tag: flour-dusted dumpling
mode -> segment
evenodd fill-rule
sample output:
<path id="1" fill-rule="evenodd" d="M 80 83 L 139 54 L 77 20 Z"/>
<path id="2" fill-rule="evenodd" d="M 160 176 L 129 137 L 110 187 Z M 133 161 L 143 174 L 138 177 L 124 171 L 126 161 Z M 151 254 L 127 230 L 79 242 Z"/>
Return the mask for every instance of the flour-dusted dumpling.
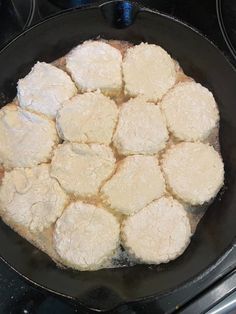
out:
<path id="1" fill-rule="evenodd" d="M 7 173 L 6 171 L 0 187 L 0 208 L 1 214 L 6 222 L 7 220 L 12 225 L 22 226 L 29 229 L 33 232 L 39 232 L 52 225 L 61 214 L 68 201 L 68 197 L 62 189 L 57 181 L 49 176 L 49 164 L 44 164 L 31 168 L 17 168 Z"/>
<path id="2" fill-rule="evenodd" d="M 23 78 L 18 81 L 17 92 L 19 103 L 21 107 L 35 112 L 44 114 L 51 118 L 55 118 L 57 112 L 61 106 L 63 101 L 67 100 L 76 94 L 77 90 L 74 84 L 68 74 L 60 69 L 50 64 L 43 62 L 37 62 L 32 69 L 30 73 Z"/>
<path id="3" fill-rule="evenodd" d="M 162 164 L 162 168 L 165 175 L 166 181 L 173 193 L 184 201 L 193 205 L 200 205 L 211 200 L 218 192 L 223 185 L 224 177 L 224 166 L 221 158 L 218 152 L 210 145 L 201 143 L 180 143 L 170 148 L 163 157 Z"/>
<path id="4" fill-rule="evenodd" d="M 153 202 L 132 216 L 129 217 L 123 221 L 122 230 L 122 238 L 124 246 L 125 246 L 130 254 L 133 255 L 142 262 L 150 264 L 155 264 L 166 263 L 176 258 L 183 253 L 190 241 L 191 233 L 190 223 L 186 213 L 182 205 L 171 197 L 163 197 Z"/>
<path id="5" fill-rule="evenodd" d="M 119 50 L 104 42 L 100 41 L 87 41 L 73 49 L 66 57 L 66 65 L 67 69 L 71 74 L 73 79 L 76 83 L 78 87 L 81 91 L 94 91 L 99 89 L 106 94 L 113 95 L 119 93 L 122 87 L 122 72 L 121 70 L 122 56 Z"/>
<path id="6" fill-rule="evenodd" d="M 59 146 L 54 152 L 51 167 L 51 175 L 57 179 L 66 191 L 77 196 L 87 197 L 96 195 L 102 183 L 111 175 L 115 168 L 115 164 L 116 160 L 110 147 L 104 145 L 94 144 L 86 145 L 88 144 L 69 143 L 65 143 Z"/>
<path id="7" fill-rule="evenodd" d="M 161 103 L 161 107 L 166 118 L 167 124 L 169 129 L 178 139 L 183 140 L 192 141 L 203 140 L 207 138 L 216 126 L 219 119 L 219 115 L 216 103 L 212 94 L 208 89 L 195 82 L 187 82 L 183 83 L 179 83 L 164 96 Z"/>
<path id="8" fill-rule="evenodd" d="M 141 94 L 145 95 L 149 100 L 154 101 L 161 99 L 164 94 L 175 84 L 177 75 L 174 62 L 165 50 L 158 46 L 153 44 L 141 43 L 141 44 L 127 49 L 125 57 L 123 61 L 123 73 L 125 85 L 125 92 L 132 97 Z"/>
<path id="9" fill-rule="evenodd" d="M 168 136 L 165 120 L 162 115 L 159 106 L 149 102 L 148 103 L 144 97 L 140 96 L 130 100 L 126 103 L 122 105 L 116 130 L 113 140 L 115 146 L 120 154 L 126 155 L 139 154 L 155 154 L 165 147 Z"/>
<path id="10" fill-rule="evenodd" d="M 156 158 L 151 156 L 134 155 L 126 157 L 125 159 L 121 161 L 116 172 L 112 178 L 106 182 L 101 191 L 104 202 L 108 204 L 111 208 L 123 214 L 129 215 L 138 211 L 152 201 L 162 196 L 165 191 L 165 182 Z"/>
<path id="11" fill-rule="evenodd" d="M 64 103 L 57 116 L 56 122 L 57 124 L 57 128 L 61 137 L 65 140 L 83 143 L 91 143 L 110 144 L 114 129 L 116 124 L 118 113 L 117 107 L 114 101 L 100 93 L 97 92 L 91 93 L 80 94 L 76 96 Z"/>
<path id="12" fill-rule="evenodd" d="M 59 266 L 69 267 L 81 271 L 93 271 L 105 268 L 113 268 L 143 263 L 150 264 L 167 263 L 181 255 L 187 247 L 205 210 L 219 191 L 224 182 L 224 167 L 218 142 L 219 112 L 212 93 L 184 73 L 180 64 L 158 45 L 145 43 L 135 45 L 124 41 L 96 39 L 78 43 L 76 47 L 60 58 L 51 63 L 37 62 L 26 76 L 18 81 L 16 100 L 0 109 L 0 218 L 16 232 L 45 253 Z"/>
<path id="13" fill-rule="evenodd" d="M 71 203 L 65 210 L 62 216 L 58 220 L 55 227 L 54 236 L 54 246 L 57 252 L 65 264 L 70 267 L 81 270 L 93 270 L 103 267 L 101 266 L 114 255 L 119 244 L 119 240 L 120 226 L 115 216 L 114 216 L 103 208 L 82 202 L 78 201 L 77 202 Z"/>
<path id="14" fill-rule="evenodd" d="M 18 106 L 12 104 L 4 107 L 0 110 L 0 164 L 2 163 L 5 168 L 8 169 L 15 167 L 30 167 L 50 160 L 54 146 L 58 143 L 59 139 L 56 130 L 55 123 L 48 119 L 38 115 L 22 109 Z"/>

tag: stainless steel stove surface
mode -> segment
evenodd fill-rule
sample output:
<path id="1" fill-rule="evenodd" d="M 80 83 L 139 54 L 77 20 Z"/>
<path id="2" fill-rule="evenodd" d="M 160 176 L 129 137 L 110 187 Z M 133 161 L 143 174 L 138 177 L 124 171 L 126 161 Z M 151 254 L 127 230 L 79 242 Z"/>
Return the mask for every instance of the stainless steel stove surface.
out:
<path id="1" fill-rule="evenodd" d="M 236 313 L 236 248 L 233 248 L 225 260 L 213 270 L 199 283 L 183 289 L 167 298 L 164 297 L 141 305 L 136 304 L 124 306 L 116 309 L 112 313 L 189 313 L 193 314 L 204 313 L 213 314 Z M 231 62 L 236 66 L 236 2 L 232 0 L 157 0 L 142 0 L 138 2 L 148 7 L 154 8 L 183 20 L 198 29 L 217 45 Z M 28 314 L 35 313 L 39 314 L 52 313 L 62 314 L 73 313 L 92 313 L 74 302 L 57 296 L 33 286 L 8 267 L 4 262 L 0 261 L 0 314 L 6 314 L 10 313 L 15 314 L 21 313 Z M 65 9 L 77 6 L 88 5 L 98 1 L 74 0 L 0 0 L 0 47 L 6 45 L 9 41 L 31 25 L 51 15 L 56 14 Z"/>

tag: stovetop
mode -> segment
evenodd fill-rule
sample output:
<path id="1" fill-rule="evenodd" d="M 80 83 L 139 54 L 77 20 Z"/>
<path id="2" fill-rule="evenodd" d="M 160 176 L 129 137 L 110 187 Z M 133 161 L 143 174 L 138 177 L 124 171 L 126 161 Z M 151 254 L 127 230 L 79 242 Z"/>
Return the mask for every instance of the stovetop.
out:
<path id="1" fill-rule="evenodd" d="M 178 311 L 182 313 L 205 313 L 217 303 L 223 299 L 224 303 L 220 303 L 221 311 L 214 308 L 208 313 L 236 313 L 236 296 L 232 293 L 236 288 L 236 248 L 234 248 L 227 257 L 228 258 L 206 277 L 207 282 L 202 282 L 185 289 L 167 299 L 164 297 L 157 302 L 153 301 L 149 303 L 135 305 L 123 306 L 115 310 L 113 313 L 171 313 L 174 311 Z M 192 25 L 203 33 L 221 49 L 232 64 L 236 65 L 236 55 L 234 47 L 236 48 L 236 2 L 232 0 L 148 0 L 136 1 L 148 7 L 153 8 L 176 17 Z M 20 313 L 27 314 L 35 313 L 39 314 L 52 313 L 60 314 L 75 313 L 81 314 L 90 312 L 71 301 L 54 295 L 48 292 L 40 290 L 27 282 L 18 275 L 4 263 L 0 261 L 0 313 L 5 314 L 16 314 Z M 37 22 L 46 18 L 51 15 L 59 13 L 61 10 L 76 6 L 85 5 L 105 1 L 81 0 L 0 0 L 0 47 L 2 47 L 21 32 Z M 181 304 L 184 300 L 189 300 L 184 306 L 179 309 L 177 305 Z"/>

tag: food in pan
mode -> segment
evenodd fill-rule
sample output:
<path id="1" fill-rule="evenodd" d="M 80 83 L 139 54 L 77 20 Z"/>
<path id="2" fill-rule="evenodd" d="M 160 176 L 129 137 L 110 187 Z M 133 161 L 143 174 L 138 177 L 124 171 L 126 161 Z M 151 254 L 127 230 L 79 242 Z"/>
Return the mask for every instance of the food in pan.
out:
<path id="1" fill-rule="evenodd" d="M 115 210 L 126 215 L 133 214 L 144 207 L 152 201 L 162 196 L 165 192 L 165 184 L 163 176 L 156 157 L 150 156 L 134 155 L 136 156 L 129 156 L 122 160 L 117 166 L 116 173 L 102 186 L 101 192 L 104 202 L 109 206 Z"/>
<path id="2" fill-rule="evenodd" d="M 121 68 L 122 60 L 122 56 L 119 50 L 104 42 L 100 41 L 87 41 L 73 49 L 66 57 L 66 69 L 70 72 L 72 77 L 80 91 L 94 91 L 99 89 L 106 94 L 111 95 L 115 95 L 120 92 L 122 85 L 122 73 Z"/>
<path id="3" fill-rule="evenodd" d="M 79 94 L 64 103 L 62 107 L 58 112 L 56 121 L 57 129 L 62 139 L 73 142 L 88 143 L 110 144 L 112 139 L 113 132 L 114 132 L 118 117 L 118 109 L 114 100 L 113 100 L 99 92 L 87 92 L 89 93 Z"/>
<path id="4" fill-rule="evenodd" d="M 164 95 L 176 82 L 177 75 L 174 62 L 167 52 L 159 46 L 142 43 L 130 48 L 127 51 L 122 64 L 125 87 L 125 92 L 132 97 L 142 94 L 146 96 L 150 100 L 154 102 L 161 99 Z"/>
<path id="5" fill-rule="evenodd" d="M 59 140 L 55 126 L 55 122 L 50 120 L 45 117 L 36 114 L 20 108 L 20 107 L 13 104 L 9 104 L 0 110 L 0 162 L 4 167 L 5 169 L 9 169 L 17 167 L 31 167 L 41 163 L 49 161 L 51 158 L 53 149 L 58 144 Z"/>
<path id="6" fill-rule="evenodd" d="M 134 254 L 135 258 L 147 263 L 152 263 L 156 264 L 169 262 L 183 253 L 190 241 L 191 235 L 191 230 L 189 220 L 186 211 L 181 203 L 171 197 L 161 197 L 142 209 L 137 213 L 125 219 L 122 225 L 122 242 L 130 254 Z"/>
<path id="7" fill-rule="evenodd" d="M 83 42 L 53 65 L 38 61 L 27 76 L 19 80 L 16 101 L 0 109 L 0 159 L 3 175 L 0 187 L 0 213 L 3 220 L 21 235 L 48 254 L 58 265 L 70 267 L 80 270 L 94 270 L 140 263 L 155 264 L 166 263 L 182 254 L 188 245 L 196 225 L 208 204 L 216 195 L 224 182 L 224 166 L 220 154 L 218 139 L 218 129 L 219 115 L 217 105 L 211 92 L 185 75 L 176 61 L 163 49 L 157 45 L 144 43 L 134 46 L 126 42 L 100 40 Z"/>
<path id="8" fill-rule="evenodd" d="M 120 225 L 116 217 L 105 209 L 101 207 L 99 207 L 79 201 L 75 202 L 72 202 L 64 211 L 61 217 L 57 220 L 53 239 L 55 248 L 65 265 L 75 268 L 84 270 L 89 269 L 96 269 L 114 255 L 115 251 L 119 245 L 120 239 Z"/>
<path id="9" fill-rule="evenodd" d="M 167 126 L 174 136 L 180 140 L 187 141 L 194 141 L 206 139 L 217 125 L 219 119 L 219 115 L 216 103 L 212 94 L 208 89 L 194 82 L 186 82 L 178 84 L 164 96 L 160 104 L 163 112 L 166 118 Z"/>
<path id="10" fill-rule="evenodd" d="M 119 115 L 119 119 L 113 139 L 113 142 L 118 151 L 121 155 L 146 154 L 156 154 L 165 147 L 167 141 L 169 136 L 164 118 L 161 112 L 160 107 L 153 103 L 147 102 L 143 96 L 140 96 L 133 99 L 131 99 L 126 103 L 122 104 Z"/>
<path id="11" fill-rule="evenodd" d="M 77 93 L 75 85 L 72 81 L 68 74 L 54 66 L 50 64 L 43 62 L 37 62 L 32 69 L 30 73 L 23 78 L 18 81 L 17 91 L 17 95 L 19 102 L 20 106 L 25 109 L 35 112 L 44 114 L 51 118 L 55 118 L 58 110 L 61 106 L 63 101 L 67 100 Z"/>
<path id="12" fill-rule="evenodd" d="M 11 223 L 20 225 L 30 229 L 30 231 L 35 232 L 42 231 L 56 221 L 58 217 L 60 217 L 69 199 L 67 195 L 60 186 L 58 182 L 49 175 L 49 164 L 43 164 L 38 166 L 30 168 L 15 168 L 13 171 L 5 172 L 0 191 L 0 210 L 5 219 Z"/>
<path id="13" fill-rule="evenodd" d="M 173 193 L 175 195 L 187 203 L 194 205 L 201 205 L 211 200 L 217 193 L 222 186 L 224 175 L 224 169 L 222 160 L 218 152 L 212 147 L 207 144 L 199 143 L 188 143 L 186 142 L 177 144 L 166 150 L 162 160 L 162 167 L 166 180 L 167 184 Z"/>
<path id="14" fill-rule="evenodd" d="M 78 196 L 83 197 L 95 195 L 97 194 L 103 182 L 110 177 L 115 168 L 115 159 L 112 151 L 110 147 L 104 145 L 94 144 L 65 143 L 60 145 L 55 149 L 51 164 L 51 169 L 50 173 L 52 177 L 56 178 L 64 189 L 69 193 Z"/>

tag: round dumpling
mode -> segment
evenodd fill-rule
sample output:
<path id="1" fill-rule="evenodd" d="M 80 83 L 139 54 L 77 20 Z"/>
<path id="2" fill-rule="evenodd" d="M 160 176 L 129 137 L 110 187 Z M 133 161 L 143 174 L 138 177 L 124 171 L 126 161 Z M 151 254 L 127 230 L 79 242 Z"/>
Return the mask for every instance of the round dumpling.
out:
<path id="1" fill-rule="evenodd" d="M 175 84 L 177 75 L 174 62 L 165 50 L 158 46 L 153 44 L 142 43 L 128 49 L 127 50 L 125 57 L 123 61 L 123 74 L 125 85 L 125 92 L 130 96 L 135 96 L 142 94 L 146 96 L 148 100 L 155 101 L 161 99 L 164 94 Z"/>
<path id="2" fill-rule="evenodd" d="M 219 115 L 216 103 L 212 94 L 209 90 L 197 83 L 193 82 L 187 82 L 183 83 L 179 83 L 165 95 L 161 103 L 161 107 L 165 115 L 168 127 L 175 137 L 181 140 L 192 141 L 203 140 L 207 138 L 216 126 L 219 119 Z"/>
<path id="3" fill-rule="evenodd" d="M 58 220 L 55 227 L 54 236 L 54 246 L 57 252 L 63 261 L 67 266 L 81 270 L 94 270 L 100 267 L 110 259 L 115 252 L 119 244 L 119 239 L 120 227 L 116 217 L 104 209 L 93 205 L 78 201 L 70 204 L 66 209 L 63 214 Z"/>
<path id="4" fill-rule="evenodd" d="M 55 123 L 48 119 L 38 115 L 22 109 L 18 106 L 14 105 L 7 105 L 0 110 L 0 161 L 7 170 L 13 167 L 31 167 L 41 163 L 49 161 L 51 159 L 52 151 L 55 145 L 58 144 L 59 139 L 56 130 Z"/>
<path id="5" fill-rule="evenodd" d="M 132 216 L 131 216 L 124 220 L 122 227 L 122 237 L 123 243 L 131 255 L 133 255 L 142 262 L 150 264 L 155 264 L 166 263 L 176 258 L 183 253 L 190 241 L 191 233 L 191 229 L 188 217 L 182 205 L 177 201 L 170 197 L 163 197 L 153 202 Z"/>
<path id="6" fill-rule="evenodd" d="M 65 140 L 83 143 L 91 143 L 110 144 L 114 129 L 116 124 L 118 113 L 117 107 L 114 101 L 100 93 L 94 92 L 96 93 L 90 93 L 80 94 L 76 96 L 64 103 L 58 114 L 56 122 L 57 124 L 57 128 L 61 137 Z"/>
<path id="7" fill-rule="evenodd" d="M 120 154 L 126 155 L 139 154 L 155 154 L 165 147 L 168 137 L 168 133 L 165 122 L 159 107 L 152 103 L 146 101 L 144 97 L 138 97 L 130 100 L 126 103 L 122 105 L 116 130 L 113 139 L 114 145 Z"/>
<path id="8" fill-rule="evenodd" d="M 218 192 L 223 185 L 224 177 L 224 166 L 221 158 L 218 152 L 210 145 L 201 143 L 180 143 L 170 148 L 163 157 L 162 164 L 162 168 L 164 172 L 167 183 L 174 194 L 184 201 L 193 205 L 200 205 L 211 200 Z"/>
<path id="9" fill-rule="evenodd" d="M 71 74 L 73 79 L 76 83 L 80 91 L 94 91 L 99 89 L 106 94 L 113 95 L 119 93 L 122 87 L 122 75 L 121 66 L 122 58 L 121 54 L 119 50 L 104 42 L 100 41 L 87 41 L 73 49 L 66 57 L 66 65 L 67 69 Z"/>
<path id="10" fill-rule="evenodd" d="M 77 196 L 88 197 L 96 195 L 103 182 L 111 175 L 115 168 L 115 164 L 116 160 L 110 147 L 104 145 L 94 144 L 86 145 L 88 144 L 68 143 L 64 143 L 55 150 L 51 165 L 51 175 L 57 179 L 66 191 Z"/>
<path id="11" fill-rule="evenodd" d="M 4 178 L 0 187 L 0 204 L 1 214 L 6 222 L 10 222 L 11 225 L 19 225 L 27 228 L 34 232 L 40 232 L 54 223 L 61 214 L 68 201 L 68 197 L 62 189 L 57 181 L 49 176 L 49 165 L 43 164 L 32 168 L 17 168 L 9 172 L 5 172 Z"/>
<path id="12" fill-rule="evenodd" d="M 43 62 L 37 62 L 31 70 L 31 72 L 23 78 L 18 81 L 17 91 L 17 95 L 19 102 L 20 106 L 25 109 L 35 112 L 44 114 L 53 119 L 56 117 L 57 112 L 61 106 L 63 101 L 67 100 L 76 94 L 77 90 L 74 84 L 68 74 L 60 69 L 50 64 Z"/>
<path id="13" fill-rule="evenodd" d="M 165 182 L 156 158 L 151 156 L 133 155 L 135 156 L 129 156 L 121 161 L 113 177 L 105 183 L 101 190 L 102 196 L 105 203 L 118 212 L 128 215 L 135 213 L 152 201 L 162 196 L 165 191 Z"/>

